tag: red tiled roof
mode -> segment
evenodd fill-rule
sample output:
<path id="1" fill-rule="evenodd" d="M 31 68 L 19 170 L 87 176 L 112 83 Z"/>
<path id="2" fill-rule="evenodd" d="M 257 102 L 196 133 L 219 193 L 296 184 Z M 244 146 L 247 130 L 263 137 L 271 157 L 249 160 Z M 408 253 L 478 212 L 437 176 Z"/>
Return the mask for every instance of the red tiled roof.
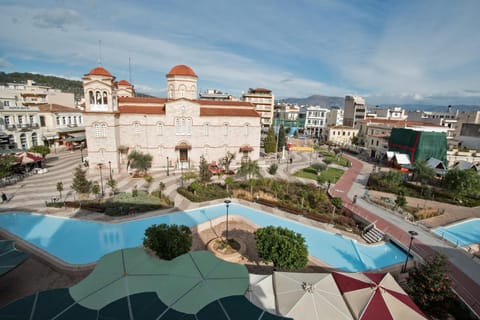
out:
<path id="1" fill-rule="evenodd" d="M 121 80 L 117 82 L 117 85 L 128 86 L 132 86 L 128 81 L 124 80 Z"/>
<path id="2" fill-rule="evenodd" d="M 179 65 L 175 66 L 168 72 L 167 77 L 172 76 L 178 75 L 183 76 L 187 76 L 198 77 L 195 73 L 189 66 L 185 65 Z"/>
<path id="3" fill-rule="evenodd" d="M 144 114 L 165 114 L 165 109 L 164 107 L 156 106 L 119 106 L 119 112 L 122 113 Z"/>
<path id="4" fill-rule="evenodd" d="M 118 102 L 121 103 L 160 103 L 162 104 L 168 101 L 164 98 L 146 97 L 118 97 Z"/>
<path id="5" fill-rule="evenodd" d="M 40 112 L 76 112 L 80 113 L 83 111 L 82 110 L 65 106 L 57 104 L 43 104 L 36 107 L 38 107 Z"/>
<path id="6" fill-rule="evenodd" d="M 197 100 L 196 103 L 197 101 L 200 105 L 204 105 L 206 106 L 210 105 L 215 106 L 237 106 L 252 107 L 254 106 L 252 103 L 243 101 L 223 101 L 205 100 Z"/>
<path id="7" fill-rule="evenodd" d="M 86 74 L 86 76 L 91 75 L 98 75 L 103 76 L 114 77 L 104 68 L 99 66 L 94 68 L 90 71 L 90 72 Z"/>
<path id="8" fill-rule="evenodd" d="M 229 116 L 234 117 L 232 116 L 253 117 L 260 117 L 259 113 L 252 109 L 243 109 L 237 108 L 233 109 L 229 108 L 200 108 L 200 116 Z"/>

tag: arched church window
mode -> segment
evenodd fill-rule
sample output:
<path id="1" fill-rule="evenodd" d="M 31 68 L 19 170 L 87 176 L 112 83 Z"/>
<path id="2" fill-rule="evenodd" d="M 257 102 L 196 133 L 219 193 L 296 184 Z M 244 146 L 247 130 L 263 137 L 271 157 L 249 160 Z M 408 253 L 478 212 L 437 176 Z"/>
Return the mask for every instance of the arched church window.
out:
<path id="1" fill-rule="evenodd" d="M 168 96 L 171 100 L 172 99 L 174 98 L 174 88 L 171 84 L 169 87 L 169 91 Z"/>
<path id="2" fill-rule="evenodd" d="M 105 90 L 103 93 L 103 104 L 108 104 L 107 92 Z"/>
<path id="3" fill-rule="evenodd" d="M 180 97 L 183 98 L 185 97 L 185 86 L 182 85 L 180 88 Z"/>
<path id="4" fill-rule="evenodd" d="M 89 91 L 89 98 L 90 104 L 94 104 L 95 103 L 94 100 L 94 96 L 93 91 Z"/>
<path id="5" fill-rule="evenodd" d="M 95 104 L 101 104 L 101 95 L 100 91 L 96 91 L 96 95 Z"/>

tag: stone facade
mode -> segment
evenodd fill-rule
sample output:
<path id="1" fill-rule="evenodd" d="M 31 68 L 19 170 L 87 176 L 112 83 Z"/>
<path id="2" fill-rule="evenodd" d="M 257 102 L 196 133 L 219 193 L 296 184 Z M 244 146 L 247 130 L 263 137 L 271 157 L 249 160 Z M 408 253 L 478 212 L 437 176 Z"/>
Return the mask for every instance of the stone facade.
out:
<path id="1" fill-rule="evenodd" d="M 118 84 L 105 68 L 97 67 L 83 77 L 85 96 L 94 98 L 86 100 L 84 116 L 90 166 L 110 164 L 113 170 L 127 170 L 127 154 L 134 150 L 153 155 L 152 168 L 166 170 L 167 160 L 171 168 L 188 168 L 197 167 L 202 155 L 209 162 L 216 161 L 225 156 L 228 151 L 237 154 L 233 164 L 238 164 L 245 159 L 257 160 L 259 158 L 261 125 L 259 115 L 252 104 L 244 101 L 219 101 L 197 100 L 197 76 L 190 67 L 182 65 L 173 68 L 167 75 L 168 98 L 147 98 L 133 97 L 134 89 L 122 88 L 122 96 L 119 96 Z M 124 94 L 132 91 L 131 97 Z"/>

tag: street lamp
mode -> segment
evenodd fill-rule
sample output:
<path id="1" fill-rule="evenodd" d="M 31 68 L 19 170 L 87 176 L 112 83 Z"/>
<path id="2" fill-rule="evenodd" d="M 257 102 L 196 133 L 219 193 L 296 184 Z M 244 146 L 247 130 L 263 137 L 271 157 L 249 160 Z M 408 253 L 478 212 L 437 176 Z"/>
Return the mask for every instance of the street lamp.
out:
<path id="1" fill-rule="evenodd" d="M 227 199 L 228 200 L 224 200 L 224 202 L 226 206 L 226 238 L 228 244 L 228 212 L 229 206 L 231 202 L 231 200 Z"/>
<path id="2" fill-rule="evenodd" d="M 80 145 L 81 159 L 81 161 L 82 165 L 84 161 L 83 154 L 83 147 L 81 143 Z"/>
<path id="3" fill-rule="evenodd" d="M 167 161 L 167 165 L 166 172 L 167 176 L 169 176 L 169 157 L 168 156 L 166 157 Z"/>
<path id="4" fill-rule="evenodd" d="M 110 177 L 110 182 L 112 179 L 112 172 L 111 165 L 111 161 L 108 161 L 109 165 Z"/>
<path id="5" fill-rule="evenodd" d="M 104 194 L 103 183 L 103 178 L 102 173 L 103 163 L 100 163 L 97 165 L 100 171 L 101 187 L 101 195 L 103 198 Z"/>
<path id="6" fill-rule="evenodd" d="M 403 273 L 407 272 L 406 271 L 408 261 L 410 254 L 413 238 L 419 234 L 415 231 L 410 230 L 410 231 L 407 232 L 410 234 L 410 241 L 408 251 L 405 262 L 401 271 Z"/>

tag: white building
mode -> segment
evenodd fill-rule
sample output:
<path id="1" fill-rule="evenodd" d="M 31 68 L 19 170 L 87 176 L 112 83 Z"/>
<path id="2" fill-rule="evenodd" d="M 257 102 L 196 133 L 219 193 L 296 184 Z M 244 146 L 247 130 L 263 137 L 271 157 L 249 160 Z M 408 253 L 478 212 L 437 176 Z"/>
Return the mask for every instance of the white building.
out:
<path id="1" fill-rule="evenodd" d="M 333 126 L 328 128 L 328 132 L 327 141 L 334 144 L 338 145 L 347 146 L 352 144 L 352 140 L 358 133 L 358 129 L 353 128 L 350 126 Z"/>
<path id="2" fill-rule="evenodd" d="M 327 113 L 327 117 L 326 122 L 327 120 L 327 126 L 338 126 L 343 124 L 344 114 L 344 110 L 337 107 L 331 107 L 329 112 Z"/>
<path id="3" fill-rule="evenodd" d="M 306 116 L 305 119 L 305 134 L 311 137 L 322 138 L 322 137 L 326 138 L 326 134 L 325 129 L 327 126 L 327 117 L 329 109 L 318 106 L 307 106 L 309 107 L 304 107 Z"/>
<path id="4" fill-rule="evenodd" d="M 100 166 L 110 163 L 113 170 L 125 170 L 127 165 L 125 150 L 129 152 L 135 150 L 153 155 L 152 167 L 166 169 L 167 162 L 172 166 L 179 168 L 197 167 L 202 155 L 209 161 L 217 161 L 228 152 L 237 153 L 236 164 L 246 158 L 254 160 L 259 158 L 261 124 L 260 116 L 251 103 L 242 101 L 221 101 L 197 100 L 198 77 L 189 66 L 179 65 L 172 68 L 167 76 L 168 98 L 143 98 L 131 96 L 119 97 L 115 77 L 102 67 L 94 68 L 82 78 L 86 100 L 84 118 L 90 166 Z"/>

